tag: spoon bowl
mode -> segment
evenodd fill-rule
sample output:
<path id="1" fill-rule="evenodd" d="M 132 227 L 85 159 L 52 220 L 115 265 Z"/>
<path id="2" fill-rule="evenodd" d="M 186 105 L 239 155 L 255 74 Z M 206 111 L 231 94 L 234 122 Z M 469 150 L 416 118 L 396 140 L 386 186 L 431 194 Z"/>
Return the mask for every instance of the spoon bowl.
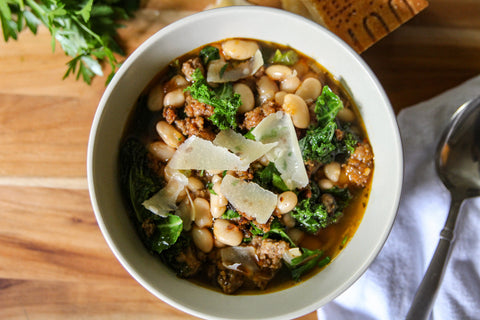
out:
<path id="1" fill-rule="evenodd" d="M 480 97 L 463 104 L 453 116 L 450 125 L 445 131 L 438 146 L 436 156 L 436 169 L 440 178 L 450 192 L 459 194 L 466 198 L 480 196 Z"/>
<path id="2" fill-rule="evenodd" d="M 445 225 L 440 234 L 440 239 L 430 264 L 418 289 L 406 318 L 408 320 L 419 320 L 428 318 L 446 266 L 454 239 L 456 222 L 463 200 L 472 197 L 480 196 L 480 96 L 461 106 L 453 115 L 438 144 L 435 156 L 435 164 L 437 173 L 451 195 L 451 204 Z"/>

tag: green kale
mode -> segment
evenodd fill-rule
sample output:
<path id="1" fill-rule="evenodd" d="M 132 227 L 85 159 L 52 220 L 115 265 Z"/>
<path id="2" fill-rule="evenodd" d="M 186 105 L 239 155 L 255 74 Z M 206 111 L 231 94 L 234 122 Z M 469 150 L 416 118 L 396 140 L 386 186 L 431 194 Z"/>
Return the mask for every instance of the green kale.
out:
<path id="1" fill-rule="evenodd" d="M 252 223 L 251 222 L 251 226 L 250 231 L 253 236 L 262 236 L 264 239 L 269 238 L 279 238 L 284 240 L 289 243 L 291 247 L 296 247 L 295 243 L 293 241 L 288 235 L 286 232 L 285 226 L 277 219 L 274 219 L 271 224 L 270 226 L 270 230 L 267 232 L 265 232 L 261 229 L 256 226 Z"/>
<path id="2" fill-rule="evenodd" d="M 240 214 L 237 212 L 231 209 L 228 209 L 221 217 L 221 219 L 225 219 L 228 220 L 238 218 L 240 217 Z"/>
<path id="3" fill-rule="evenodd" d="M 341 100 L 328 86 L 324 86 L 322 93 L 317 99 L 314 110 L 317 118 L 317 124 L 308 128 L 304 137 L 298 142 L 301 149 L 304 160 L 311 160 L 318 161 L 325 164 L 334 161 L 337 156 L 342 155 L 348 155 L 353 152 L 358 140 L 348 127 L 340 128 L 336 120 L 336 116 L 341 108 L 343 108 L 343 104 Z M 337 129 L 343 129 L 344 135 L 340 140 L 335 134 Z"/>
<path id="4" fill-rule="evenodd" d="M 215 88 L 210 87 L 200 70 L 196 69 L 192 76 L 194 83 L 184 90 L 189 91 L 193 98 L 203 103 L 210 105 L 214 108 L 214 112 L 208 119 L 221 130 L 225 130 L 229 128 L 235 129 L 237 126 L 236 117 L 238 109 L 242 103 L 240 99 L 240 95 L 234 92 L 232 83 L 223 83 Z"/>
<path id="5" fill-rule="evenodd" d="M 179 235 L 177 242 L 171 246 L 160 253 L 160 257 L 162 261 L 177 273 L 181 277 L 187 277 L 193 273 L 192 266 L 187 263 L 186 259 L 178 258 L 184 256 L 192 256 L 192 242 L 190 236 L 184 232 Z"/>
<path id="6" fill-rule="evenodd" d="M 202 61 L 205 66 L 211 61 L 220 59 L 219 49 L 215 47 L 211 46 L 206 46 L 200 51 L 199 55 Z"/>
<path id="7" fill-rule="evenodd" d="M 328 86 L 324 86 L 321 95 L 317 99 L 314 110 L 318 122 L 318 126 L 325 126 L 330 123 L 334 122 L 339 110 L 343 108 L 343 104 L 341 100 Z"/>
<path id="8" fill-rule="evenodd" d="M 330 262 L 330 257 L 325 257 L 324 259 L 320 260 L 322 258 L 323 252 L 322 250 L 310 250 L 302 247 L 302 255 L 298 257 L 292 259 L 290 263 L 286 263 L 286 265 L 289 269 L 293 280 L 298 281 L 300 280 L 301 276 L 311 270 L 317 266 L 322 267 Z"/>
<path id="9" fill-rule="evenodd" d="M 129 200 L 130 205 L 134 212 L 138 222 L 141 223 L 145 220 L 152 217 L 153 214 L 141 204 L 148 199 L 161 189 L 163 182 L 153 171 L 148 164 L 148 152 L 144 145 L 139 141 L 133 138 L 129 138 L 123 145 L 120 151 L 120 182 L 123 190 Z"/>
<path id="10" fill-rule="evenodd" d="M 135 219 L 135 224 L 146 247 L 154 251 L 159 253 L 175 243 L 181 233 L 183 226 L 182 220 L 174 214 L 170 214 L 166 217 L 161 217 L 154 214 L 145 208 L 142 203 L 148 199 L 161 189 L 163 182 L 153 171 L 149 166 L 148 153 L 144 145 L 138 140 L 131 138 L 126 141 L 123 145 L 120 152 L 120 181 L 122 189 L 128 200 L 131 209 L 134 213 Z M 147 224 L 149 232 L 145 230 Z"/>
<path id="11" fill-rule="evenodd" d="M 298 56 L 296 52 L 293 50 L 288 50 L 284 52 L 283 52 L 278 49 L 277 49 L 272 57 L 270 58 L 269 63 L 276 64 L 281 64 L 285 65 L 290 66 L 294 65 L 298 60 Z"/>
<path id="12" fill-rule="evenodd" d="M 170 214 L 166 217 L 155 221 L 156 223 L 156 229 L 153 235 L 149 239 L 151 249 L 159 253 L 176 243 L 183 229 L 183 223 L 180 217 L 174 214 Z"/>
<path id="13" fill-rule="evenodd" d="M 253 181 L 265 188 L 269 190 L 281 191 L 281 192 L 289 190 L 282 178 L 281 178 L 280 173 L 276 168 L 273 162 L 270 162 L 267 166 L 260 169 L 255 172 Z"/>
<path id="14" fill-rule="evenodd" d="M 336 187 L 322 192 L 314 181 L 310 183 L 311 196 L 308 198 L 304 198 L 301 200 L 290 214 L 297 222 L 300 228 L 304 229 L 307 232 L 313 234 L 320 230 L 325 228 L 330 225 L 337 222 L 339 218 L 343 215 L 343 210 L 348 204 L 352 196 L 347 188 L 344 189 Z M 322 202 L 321 197 L 322 193 L 327 193 L 331 195 L 335 198 L 335 211 L 329 213 L 326 207 Z"/>

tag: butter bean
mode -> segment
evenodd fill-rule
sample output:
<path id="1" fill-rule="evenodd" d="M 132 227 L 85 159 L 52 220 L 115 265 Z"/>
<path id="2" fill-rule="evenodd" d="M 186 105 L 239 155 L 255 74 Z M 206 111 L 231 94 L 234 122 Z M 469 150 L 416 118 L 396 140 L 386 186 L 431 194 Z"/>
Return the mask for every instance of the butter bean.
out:
<path id="1" fill-rule="evenodd" d="M 213 227 L 213 233 L 216 239 L 225 244 L 231 246 L 237 246 L 241 244 L 243 240 L 243 234 L 241 230 L 233 223 L 227 220 L 223 219 L 215 219 Z"/>

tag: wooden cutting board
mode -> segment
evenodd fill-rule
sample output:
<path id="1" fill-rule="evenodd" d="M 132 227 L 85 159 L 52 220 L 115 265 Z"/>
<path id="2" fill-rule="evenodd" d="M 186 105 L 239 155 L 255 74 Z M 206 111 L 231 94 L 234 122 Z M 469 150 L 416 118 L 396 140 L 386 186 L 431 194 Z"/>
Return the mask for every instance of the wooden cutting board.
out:
<path id="1" fill-rule="evenodd" d="M 89 200 L 86 179 L 86 154 L 89 131 L 97 105 L 104 90 L 104 78 L 96 78 L 90 87 L 71 78 L 62 81 L 68 59 L 59 48 L 52 54 L 50 44 L 50 37 L 46 29 L 41 28 L 36 37 L 24 31 L 17 42 L 0 43 L 0 319 L 196 319 L 158 300 L 132 279 L 115 258 L 107 246 L 97 226 Z M 431 0 L 429 8 L 361 54 L 382 82 L 396 112 L 409 105 L 422 101 L 480 73 L 480 1 L 458 0 L 453 6 L 451 0 Z M 170 22 L 199 10 L 212 1 L 151 0 L 121 34 L 128 53 L 132 52 L 143 40 Z M 312 313 L 300 319 L 316 319 L 316 314 Z"/>

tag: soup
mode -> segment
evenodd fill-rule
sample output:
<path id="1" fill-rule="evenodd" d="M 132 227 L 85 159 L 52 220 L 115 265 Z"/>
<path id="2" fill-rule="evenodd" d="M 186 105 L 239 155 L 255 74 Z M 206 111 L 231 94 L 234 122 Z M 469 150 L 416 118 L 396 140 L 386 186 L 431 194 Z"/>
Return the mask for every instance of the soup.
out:
<path id="1" fill-rule="evenodd" d="M 365 211 L 374 165 L 374 157 L 361 119 L 350 97 L 328 71 L 308 57 L 286 46 L 250 39 L 226 39 L 197 49 L 175 60 L 152 81 L 139 98 L 125 131 L 119 158 L 119 176 L 125 200 L 142 241 L 147 248 L 180 276 L 225 293 L 266 292 L 285 288 L 306 279 L 330 263 L 354 234 Z"/>

